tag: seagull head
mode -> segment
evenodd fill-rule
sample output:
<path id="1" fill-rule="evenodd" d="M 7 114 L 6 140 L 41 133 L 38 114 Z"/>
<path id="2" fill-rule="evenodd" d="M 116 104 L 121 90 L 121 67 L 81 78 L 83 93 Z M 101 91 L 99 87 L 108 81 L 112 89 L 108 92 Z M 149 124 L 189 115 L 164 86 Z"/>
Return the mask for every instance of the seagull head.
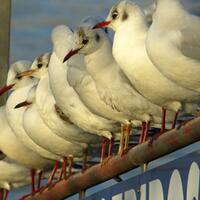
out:
<path id="1" fill-rule="evenodd" d="M 72 50 L 68 52 L 63 61 L 64 62 L 71 58 L 73 56 L 78 53 L 86 55 L 90 54 L 94 52 L 102 45 L 103 41 L 102 42 L 102 37 L 106 35 L 106 34 L 103 30 L 99 29 L 94 29 L 91 27 L 86 26 L 84 27 L 82 26 L 74 32 L 74 46 Z"/>
<path id="2" fill-rule="evenodd" d="M 95 29 L 97 28 L 108 27 L 116 31 L 120 28 L 123 28 L 124 24 L 126 27 L 127 23 L 129 23 L 130 19 L 134 20 L 138 20 L 136 19 L 138 16 L 138 12 L 140 12 L 141 13 L 139 8 L 134 2 L 127 0 L 123 0 L 119 2 L 112 7 L 105 21 L 100 22 L 96 24 L 93 28 Z M 131 27 L 131 24 L 130 25 Z"/>
<path id="3" fill-rule="evenodd" d="M 41 55 L 37 57 L 36 57 L 31 66 L 30 69 L 29 69 L 18 74 L 18 77 L 33 77 L 39 79 L 43 76 L 47 74 L 48 70 L 48 66 L 50 58 L 51 53 L 45 53 Z"/>
<path id="4" fill-rule="evenodd" d="M 31 64 L 30 62 L 25 60 L 21 60 L 14 63 L 10 66 L 7 77 L 7 81 L 6 85 L 1 88 L 0 89 L 0 95 L 2 95 L 6 92 L 10 90 L 14 90 L 18 88 L 23 87 L 31 83 L 32 83 L 33 79 L 32 81 L 31 79 L 26 77 L 22 77 L 20 74 L 23 72 L 28 70 Z"/>
<path id="5" fill-rule="evenodd" d="M 45 53 L 41 55 L 37 57 L 36 57 L 31 66 L 30 71 L 28 74 L 30 76 L 40 79 L 40 78 L 48 73 L 48 67 L 51 54 L 49 53 Z"/>

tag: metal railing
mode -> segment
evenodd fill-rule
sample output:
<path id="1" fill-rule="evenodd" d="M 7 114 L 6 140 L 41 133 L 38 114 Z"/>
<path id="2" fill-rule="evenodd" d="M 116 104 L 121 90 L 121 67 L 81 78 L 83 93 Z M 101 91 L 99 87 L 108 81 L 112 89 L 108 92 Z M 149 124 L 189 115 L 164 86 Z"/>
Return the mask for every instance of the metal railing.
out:
<path id="1" fill-rule="evenodd" d="M 139 166 L 145 163 L 149 162 L 183 147 L 200 140 L 200 118 L 196 118 L 185 125 L 178 130 L 174 129 L 163 134 L 154 142 L 152 147 L 149 146 L 147 142 L 136 146 L 129 150 L 127 154 L 122 157 L 118 155 L 113 157 L 104 165 L 98 164 L 88 169 L 83 173 L 78 173 L 70 177 L 66 180 L 63 180 L 59 182 L 52 187 L 45 190 L 41 193 L 37 193 L 33 196 L 26 199 L 29 200 L 59 200 L 70 196 L 80 191 L 85 190 L 89 188 L 130 170 Z"/>

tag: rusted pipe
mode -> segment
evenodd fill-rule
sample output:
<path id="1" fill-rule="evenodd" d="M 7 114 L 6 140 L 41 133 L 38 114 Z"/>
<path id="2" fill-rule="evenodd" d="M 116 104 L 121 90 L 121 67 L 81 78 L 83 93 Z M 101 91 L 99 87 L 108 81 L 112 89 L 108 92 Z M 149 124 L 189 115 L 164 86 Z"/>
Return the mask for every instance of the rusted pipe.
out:
<path id="1" fill-rule="evenodd" d="M 128 171 L 144 163 L 148 162 L 179 149 L 197 141 L 200 140 L 200 118 L 196 118 L 185 125 L 178 130 L 175 129 L 167 132 L 162 135 L 154 142 L 152 147 L 149 147 L 148 142 L 138 145 L 134 147 L 125 155 L 123 157 L 119 156 L 115 156 L 110 159 L 106 164 L 102 166 L 98 164 L 88 169 L 83 173 L 78 173 L 70 177 L 66 180 L 62 180 L 51 188 L 48 189 L 39 194 L 38 193 L 31 197 L 27 198 L 27 200 L 59 200 L 74 194 L 78 192 L 110 179 L 118 175 Z"/>

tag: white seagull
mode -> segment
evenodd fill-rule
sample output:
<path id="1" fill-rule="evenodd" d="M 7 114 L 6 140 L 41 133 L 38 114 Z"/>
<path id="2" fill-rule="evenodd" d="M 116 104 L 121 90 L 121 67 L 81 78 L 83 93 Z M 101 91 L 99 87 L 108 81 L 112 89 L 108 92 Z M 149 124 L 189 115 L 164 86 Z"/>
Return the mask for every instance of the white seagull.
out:
<path id="1" fill-rule="evenodd" d="M 50 61 L 49 66 L 49 74 L 50 86 L 55 97 L 56 103 L 65 115 L 75 124 L 87 132 L 101 136 L 109 139 L 113 138 L 111 132 L 118 131 L 120 127 L 120 124 L 116 122 L 99 116 L 91 112 L 81 100 L 79 96 L 73 88 L 69 84 L 66 78 L 68 69 L 68 65 L 63 63 L 63 58 L 67 50 L 69 51 L 73 45 L 73 33 L 68 27 L 64 26 L 59 26 L 54 29 L 52 33 L 53 51 Z M 73 58 L 73 65 L 82 65 L 84 59 L 80 56 Z"/>
<path id="2" fill-rule="evenodd" d="M 17 104 L 17 106 L 19 106 L 18 104 L 25 101 L 29 92 L 37 83 L 37 81 L 35 81 L 35 78 L 25 77 L 21 75 L 21 72 L 26 71 L 27 71 L 27 67 L 26 69 L 20 65 L 17 69 L 17 67 L 11 68 L 14 70 L 10 70 L 8 74 L 7 84 L 10 85 L 14 83 L 13 90 L 6 103 L 6 113 L 8 121 L 13 131 L 17 137 L 25 146 L 38 154 L 43 157 L 47 159 L 50 159 L 55 161 L 61 161 L 62 157 L 58 155 L 53 153 L 42 147 L 35 142 L 33 140 L 27 133 L 23 125 L 23 119 L 24 113 L 26 109 L 25 107 L 19 109 L 15 109 Z M 58 167 L 58 163 L 56 162 L 54 168 L 52 172 L 52 176 L 49 179 L 49 183 L 50 185 L 52 181 L 55 173 Z M 35 172 L 33 170 L 33 177 Z M 32 191 L 34 191 L 34 187 L 33 186 Z"/>
<path id="3" fill-rule="evenodd" d="M 6 113 L 8 121 L 13 131 L 19 140 L 28 148 L 39 154 L 39 155 L 48 159 L 57 160 L 59 159 L 59 156 L 48 151 L 35 143 L 27 134 L 23 126 L 23 115 L 26 109 L 27 108 L 15 109 L 18 104 L 25 101 L 30 90 L 35 86 L 37 82 L 34 77 L 33 79 L 29 77 L 22 77 L 20 72 L 27 71 L 28 69 L 21 65 L 15 67 L 15 65 L 11 66 L 11 68 L 9 71 L 7 81 L 7 85 L 15 84 L 12 89 L 13 90 L 8 99 L 6 103 Z"/>
<path id="4" fill-rule="evenodd" d="M 0 196 L 3 197 L 2 200 L 7 200 L 8 194 L 11 189 L 15 187 L 12 186 L 16 185 L 21 184 L 23 183 L 27 185 L 31 183 L 30 174 L 30 169 L 18 164 L 7 158 L 4 158 L 6 159 L 0 161 L 0 185 L 1 191 Z"/>
<path id="5" fill-rule="evenodd" d="M 31 116 L 31 112 L 39 112 L 34 114 L 36 116 L 33 118 L 42 118 L 43 122 L 37 122 L 43 127 L 42 131 L 47 130 L 43 136 L 49 138 L 47 144 L 42 143 L 41 145 L 50 150 L 55 151 L 54 146 L 58 146 L 56 150 L 56 153 L 60 152 L 59 148 L 62 148 L 62 152 L 66 154 L 66 150 L 72 143 L 62 141 L 64 139 L 73 142 L 73 144 L 78 145 L 78 149 L 73 150 L 80 150 L 79 145 L 82 149 L 84 154 L 83 161 L 83 169 L 85 169 L 87 160 L 87 148 L 88 144 L 99 143 L 100 141 L 100 137 L 93 134 L 86 133 L 81 129 L 74 125 L 62 112 L 56 104 L 54 97 L 51 91 L 49 83 L 48 68 L 49 61 L 50 57 L 50 53 L 45 53 L 35 59 L 30 69 L 30 70 L 21 73 L 22 76 L 32 76 L 38 78 L 39 80 L 34 96 L 34 108 L 28 110 Z M 26 129 L 30 136 L 36 143 L 40 144 L 41 142 L 40 133 L 36 130 L 34 128 L 34 124 L 28 122 L 29 116 L 24 116 L 24 118 L 27 122 L 24 121 Z M 52 136 L 52 132 L 47 129 L 42 123 L 44 122 L 53 132 L 59 137 Z M 58 145 L 59 141 L 64 146 Z M 55 143 L 52 145 L 50 142 L 50 140 Z M 51 139 L 46 135 L 50 134 Z M 25 105 L 30 103 L 26 102 Z M 61 137 L 62 139 L 58 139 Z M 31 130 L 33 129 L 36 131 Z"/>
<path id="6" fill-rule="evenodd" d="M 200 93 L 200 81 L 199 77 L 200 69 L 200 18 L 187 12 L 179 0 L 157 0 L 157 5 L 156 10 L 154 14 L 153 23 L 148 32 L 147 40 L 146 44 L 148 53 L 152 61 L 159 70 L 168 78 L 176 83 L 181 86 Z"/>
<path id="7" fill-rule="evenodd" d="M 59 161 L 63 161 L 62 173 L 63 173 L 64 178 L 66 178 L 66 163 L 68 159 L 70 168 L 69 167 L 70 176 L 71 174 L 72 165 L 74 158 L 76 162 L 76 160 L 81 157 L 84 151 L 87 147 L 87 144 L 72 143 L 70 140 L 66 140 L 60 137 L 53 132 L 44 122 L 39 114 L 38 110 L 37 109 L 37 105 L 35 101 L 36 89 L 37 85 L 29 91 L 26 101 L 23 102 L 17 105 L 21 106 L 26 105 L 27 105 L 27 108 L 24 113 L 23 118 L 23 125 L 26 132 L 31 139 L 37 144 L 52 153 L 56 155 L 58 155 L 56 161 L 57 161 L 55 167 L 49 180 L 49 184 L 52 182 L 54 175 L 57 170 L 59 162 Z"/>
<path id="8" fill-rule="evenodd" d="M 160 105 L 163 109 L 163 120 L 161 132 L 165 129 L 165 120 L 166 110 L 174 111 L 176 113 L 181 109 L 182 103 L 187 102 L 197 102 L 199 98 L 199 93 L 192 91 L 180 86 L 172 81 L 166 78 L 154 65 L 149 58 L 146 50 L 145 43 L 148 31 L 148 27 L 144 13 L 142 11 L 138 5 L 128 0 L 122 0 L 111 8 L 110 12 L 105 21 L 100 23 L 95 26 L 96 28 L 106 26 L 112 28 L 115 32 L 113 46 L 113 55 L 123 71 L 129 79 L 134 87 L 144 96 L 155 104 Z M 157 52 L 161 52 L 161 48 L 156 48 L 155 46 L 161 43 L 157 41 L 152 42 L 152 46 Z M 173 125 L 174 129 L 177 116 L 177 113 Z M 170 51 L 168 49 L 168 53 L 166 53 L 168 56 Z M 159 60 L 156 56 L 154 60 Z"/>
<path id="9" fill-rule="evenodd" d="M 83 143 L 87 143 L 87 144 L 91 143 L 96 143 L 99 141 L 99 137 L 95 135 L 91 134 L 83 133 L 84 131 L 75 125 L 64 115 L 60 109 L 56 104 L 56 102 L 51 90 L 49 83 L 48 66 L 49 62 L 50 54 L 47 53 L 42 55 L 36 59 L 35 60 L 32 65 L 31 68 L 32 74 L 30 71 L 30 75 L 40 79 L 36 90 L 36 102 L 38 111 L 43 120 L 48 127 L 53 130 L 54 133 L 63 138 L 69 140 L 76 142 L 78 137 L 78 140 L 79 144 Z"/>
<path id="10" fill-rule="evenodd" d="M 95 81 L 96 87 L 101 99 L 105 102 L 105 104 L 115 111 L 124 114 L 124 121 L 135 120 L 140 121 L 147 124 L 146 132 L 147 134 L 149 122 L 162 123 L 162 114 L 161 109 L 158 105 L 153 104 L 138 93 L 131 85 L 129 81 L 125 76 L 121 70 L 119 66 L 115 61 L 112 55 L 112 45 L 109 39 L 106 35 L 104 31 L 99 29 L 93 29 L 89 27 L 80 27 L 75 33 L 75 44 L 73 50 L 66 56 L 65 60 L 71 58 L 69 57 L 78 52 L 84 54 L 85 61 L 87 70 Z M 140 140 L 146 141 L 146 136 L 142 135 L 143 139 Z M 173 121 L 173 117 L 170 118 L 167 121 Z M 116 117 L 114 113 L 112 117 Z"/>
<path id="11" fill-rule="evenodd" d="M 0 139 L 0 150 L 8 157 L 13 160 L 17 163 L 22 165 L 30 169 L 31 170 L 32 182 L 32 192 L 36 191 L 35 190 L 34 184 L 35 180 L 34 179 L 36 170 L 38 170 L 42 172 L 43 169 L 49 165 L 53 165 L 52 161 L 46 159 L 42 157 L 38 154 L 26 147 L 16 136 L 14 132 L 11 128 L 8 122 L 6 112 L 6 108 L 7 107 L 4 106 L 0 107 L 0 122 L 1 126 Z M 20 85 L 20 81 L 17 81 L 16 75 L 20 72 L 27 69 L 30 65 L 30 62 L 26 61 L 18 61 L 10 66 L 9 72 L 8 75 L 8 79 L 16 79 L 14 83 L 12 81 L 10 85 L 8 80 L 7 84 L 8 85 L 0 89 L 2 95 L 2 92 L 6 92 L 6 90 L 10 89 L 15 86 L 15 87 L 19 87 L 16 85 Z M 41 174 L 40 172 L 40 176 L 41 178 Z M 39 179 L 40 182 L 40 178 Z"/>

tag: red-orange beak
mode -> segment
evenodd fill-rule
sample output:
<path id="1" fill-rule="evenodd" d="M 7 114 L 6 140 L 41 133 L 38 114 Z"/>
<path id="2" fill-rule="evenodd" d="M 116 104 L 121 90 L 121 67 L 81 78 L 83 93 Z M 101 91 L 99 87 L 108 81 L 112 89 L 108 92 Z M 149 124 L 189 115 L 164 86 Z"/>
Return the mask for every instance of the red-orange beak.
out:
<path id="1" fill-rule="evenodd" d="M 25 101 L 23 102 L 22 102 L 18 104 L 14 107 L 15 109 L 23 107 L 25 107 L 32 104 L 31 102 Z"/>
<path id="2" fill-rule="evenodd" d="M 18 77 L 22 77 L 27 76 L 28 77 L 32 75 L 36 70 L 37 72 L 37 69 L 29 69 L 31 70 L 27 70 L 20 73 L 16 75 L 16 79 Z"/>
<path id="3" fill-rule="evenodd" d="M 70 50 L 70 52 L 64 57 L 63 62 L 64 63 L 65 62 L 73 56 L 78 53 L 81 48 L 79 48 L 75 50 Z"/>
<path id="4" fill-rule="evenodd" d="M 7 85 L 1 88 L 0 89 L 0 97 L 2 95 L 13 87 L 15 84 L 9 84 L 11 85 Z"/>
<path id="5" fill-rule="evenodd" d="M 100 28 L 108 26 L 111 22 L 112 21 L 103 21 L 98 23 L 92 28 L 95 29 Z"/>

